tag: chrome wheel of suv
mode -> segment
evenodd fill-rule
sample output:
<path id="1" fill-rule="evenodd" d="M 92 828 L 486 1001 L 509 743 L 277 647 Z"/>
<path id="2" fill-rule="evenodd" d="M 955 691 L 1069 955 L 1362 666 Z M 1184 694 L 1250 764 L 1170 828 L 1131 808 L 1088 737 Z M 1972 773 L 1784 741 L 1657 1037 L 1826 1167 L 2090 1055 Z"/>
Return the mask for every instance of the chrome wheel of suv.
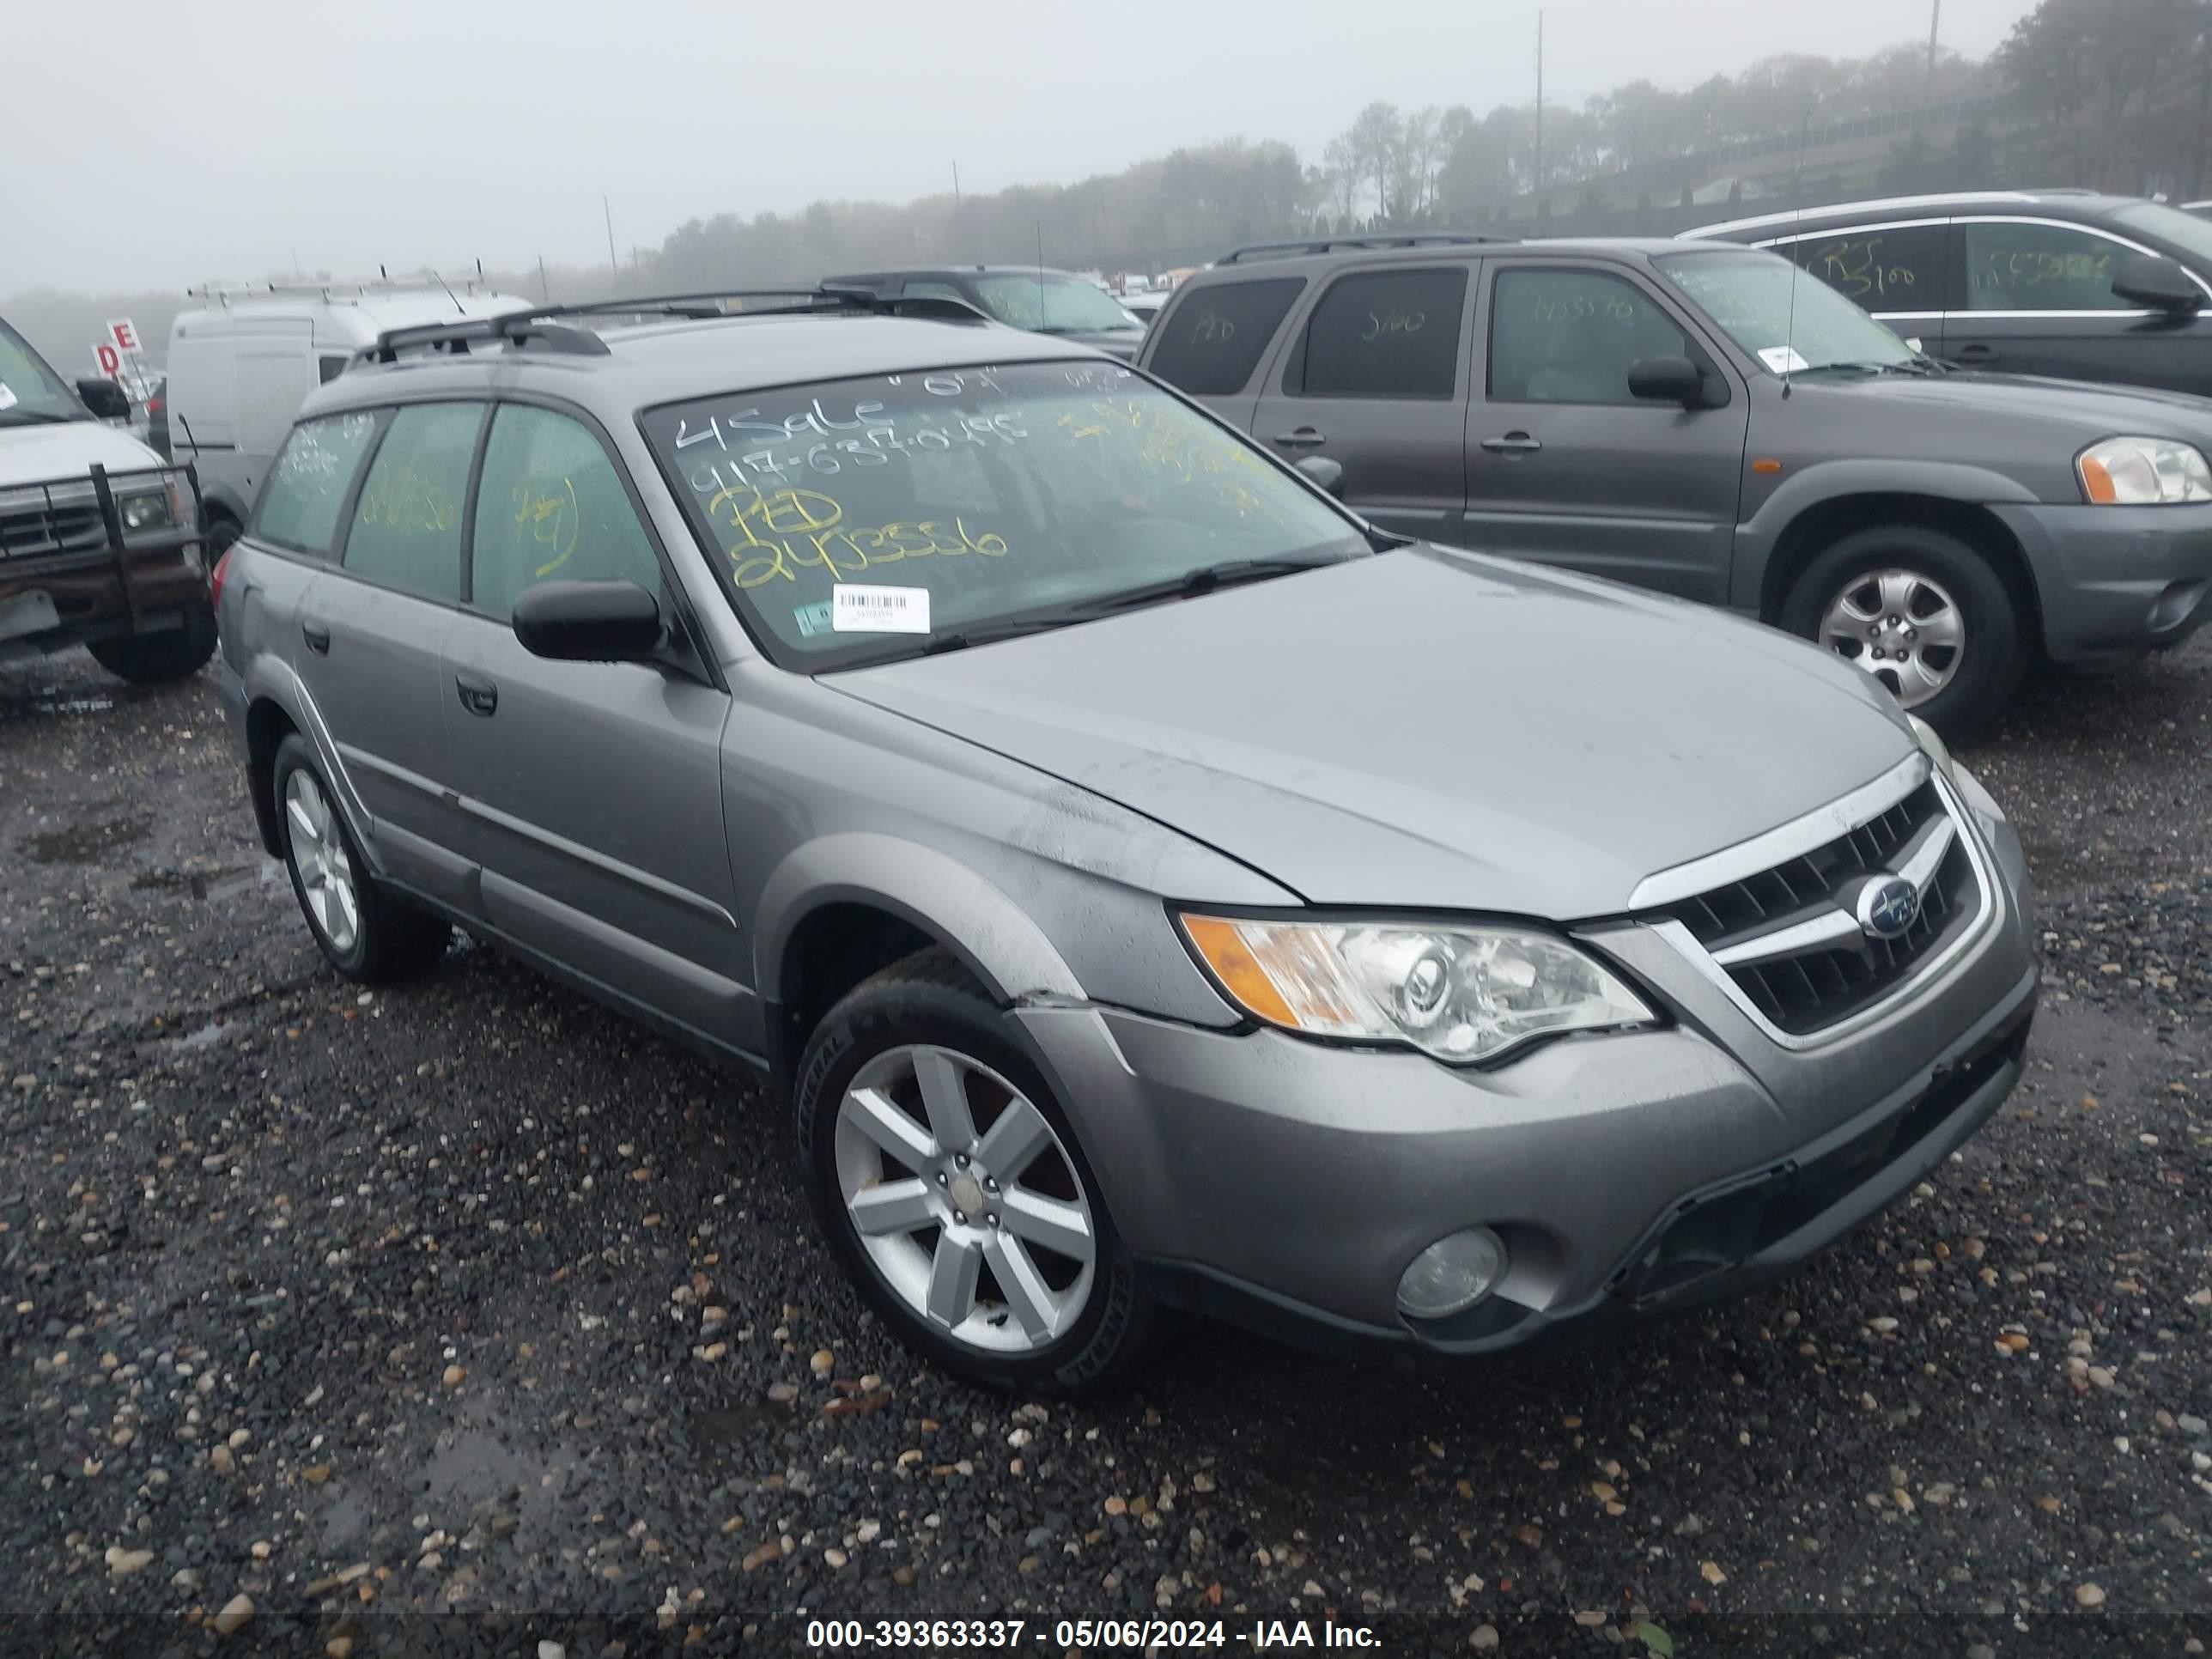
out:
<path id="1" fill-rule="evenodd" d="M 1925 574 L 1905 568 L 1887 568 L 1856 574 L 1827 602 L 1820 622 L 1820 640 L 1881 681 L 1909 709 L 1934 698 L 1951 684 L 1966 650 L 1966 631 L 1962 613 L 1945 587 Z"/>
<path id="2" fill-rule="evenodd" d="M 351 862 L 329 803 L 313 774 L 304 769 L 293 770 L 285 784 L 284 804 L 290 845 L 306 904 L 313 921 L 335 951 L 342 956 L 352 951 L 359 930 L 360 904 Z"/>
<path id="3" fill-rule="evenodd" d="M 1003 1075 L 947 1047 L 910 1045 L 888 1049 L 860 1068 L 842 1097 L 836 1121 L 835 1155 L 839 1191 L 865 1254 L 909 1311 L 957 1342 L 983 1351 L 1018 1354 L 1044 1346 L 1068 1331 L 1080 1316 L 1091 1292 L 1097 1249 L 1091 1206 L 1079 1172 L 1046 1116 Z"/>

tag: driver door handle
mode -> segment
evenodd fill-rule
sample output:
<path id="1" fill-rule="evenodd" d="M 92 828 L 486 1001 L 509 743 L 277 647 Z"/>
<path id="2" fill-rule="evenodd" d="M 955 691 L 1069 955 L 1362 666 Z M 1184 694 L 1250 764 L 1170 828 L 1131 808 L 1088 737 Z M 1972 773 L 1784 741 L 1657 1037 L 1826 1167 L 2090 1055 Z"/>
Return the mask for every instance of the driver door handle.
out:
<path id="1" fill-rule="evenodd" d="M 1522 453 L 1540 451 L 1542 447 L 1541 442 L 1523 430 L 1515 430 L 1504 434 L 1482 440 L 1480 446 L 1486 450 L 1495 453 Z"/>
<path id="2" fill-rule="evenodd" d="M 325 625 L 315 621 L 303 621 L 301 626 L 303 641 L 311 651 L 318 654 L 327 654 L 331 642 L 331 629 Z"/>
<path id="3" fill-rule="evenodd" d="M 1957 362 L 1972 364 L 1985 363 L 1995 361 L 1998 355 L 1996 348 L 1986 343 L 1974 343 L 1961 346 L 1954 355 Z"/>
<path id="4" fill-rule="evenodd" d="M 498 701 L 498 691 L 495 684 L 480 677 L 466 673 L 456 673 L 455 679 L 457 692 L 462 706 L 473 714 L 489 718 L 495 713 Z"/>
<path id="5" fill-rule="evenodd" d="M 1327 441 L 1325 435 L 1310 426 L 1275 435 L 1273 441 L 1281 446 L 1300 447 L 1318 446 Z"/>

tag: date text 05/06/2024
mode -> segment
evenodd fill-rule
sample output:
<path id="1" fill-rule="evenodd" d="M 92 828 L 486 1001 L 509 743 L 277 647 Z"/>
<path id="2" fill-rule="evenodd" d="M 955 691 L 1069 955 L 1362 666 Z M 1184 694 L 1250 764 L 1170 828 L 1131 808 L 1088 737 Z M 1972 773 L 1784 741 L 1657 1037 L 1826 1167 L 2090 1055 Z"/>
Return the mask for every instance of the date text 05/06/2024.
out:
<path id="1" fill-rule="evenodd" d="M 1034 1644 L 1060 1651 L 1123 1649 L 1142 1653 L 1164 1649 L 1245 1647 L 1259 1650 L 1328 1648 L 1379 1650 L 1382 1644 L 1375 1631 L 1362 1626 L 1337 1623 L 1334 1619 L 1260 1620 L 1241 1624 L 1227 1620 L 1110 1618 L 1043 1620 L 957 1619 L 811 1620 L 804 1629 L 806 1646 L 816 1650 L 902 1650 L 933 1652 L 993 1648 L 1018 1650 Z"/>

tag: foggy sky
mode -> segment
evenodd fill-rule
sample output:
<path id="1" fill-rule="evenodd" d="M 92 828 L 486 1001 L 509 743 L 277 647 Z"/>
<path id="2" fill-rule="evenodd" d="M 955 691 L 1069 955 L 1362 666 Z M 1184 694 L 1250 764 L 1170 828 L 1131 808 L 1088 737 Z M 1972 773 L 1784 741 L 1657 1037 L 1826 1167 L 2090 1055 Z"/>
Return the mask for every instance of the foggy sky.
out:
<path id="1" fill-rule="evenodd" d="M 1291 141 L 1306 162 L 1370 100 L 1488 107 L 1533 95 L 1536 0 L 847 0 L 847 3 L 420 0 L 301 5 L 297 0 L 103 0 L 94 4 L 11 0 L 0 54 L 0 296 L 39 285 L 118 291 L 304 270 L 368 275 L 376 265 L 510 268 L 605 259 L 604 191 L 624 257 L 692 216 L 797 209 L 820 197 L 901 200 L 948 189 L 956 161 L 966 191 L 1072 180 L 1190 143 L 1235 136 Z M 1569 105 L 1639 76 L 1680 87 L 1785 50 L 1847 57 L 1927 35 L 1930 0 L 1546 0 L 1546 98 Z M 2030 0 L 1942 0 L 1942 43 L 1978 57 L 1999 42 Z"/>

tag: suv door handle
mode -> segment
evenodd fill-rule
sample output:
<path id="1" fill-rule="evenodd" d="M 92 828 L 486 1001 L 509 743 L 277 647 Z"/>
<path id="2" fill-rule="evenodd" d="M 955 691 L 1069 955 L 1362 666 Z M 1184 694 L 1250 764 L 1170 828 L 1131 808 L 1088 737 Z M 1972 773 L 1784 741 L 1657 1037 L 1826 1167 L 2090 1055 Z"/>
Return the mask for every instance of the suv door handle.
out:
<path id="1" fill-rule="evenodd" d="M 495 713 L 498 699 L 498 690 L 494 683 L 472 674 L 459 673 L 455 677 L 457 692 L 461 704 L 472 714 L 483 717 L 490 717 Z"/>
<path id="2" fill-rule="evenodd" d="M 1502 435 L 1485 439 L 1480 441 L 1480 447 L 1490 452 L 1522 453 L 1541 451 L 1541 442 L 1523 430 L 1515 430 Z"/>
<path id="3" fill-rule="evenodd" d="M 1300 447 L 1318 446 L 1327 441 L 1325 435 L 1310 425 L 1291 432 L 1277 434 L 1273 441 L 1279 445 Z"/>
<path id="4" fill-rule="evenodd" d="M 1995 361 L 1998 355 L 1996 348 L 1987 343 L 1975 343 L 1961 346 L 1954 355 L 1956 361 L 1966 363 L 1984 363 Z"/>
<path id="5" fill-rule="evenodd" d="M 318 654 L 326 654 L 332 641 L 331 631 L 326 625 L 313 621 L 302 621 L 301 630 L 303 640 L 310 650 Z"/>

